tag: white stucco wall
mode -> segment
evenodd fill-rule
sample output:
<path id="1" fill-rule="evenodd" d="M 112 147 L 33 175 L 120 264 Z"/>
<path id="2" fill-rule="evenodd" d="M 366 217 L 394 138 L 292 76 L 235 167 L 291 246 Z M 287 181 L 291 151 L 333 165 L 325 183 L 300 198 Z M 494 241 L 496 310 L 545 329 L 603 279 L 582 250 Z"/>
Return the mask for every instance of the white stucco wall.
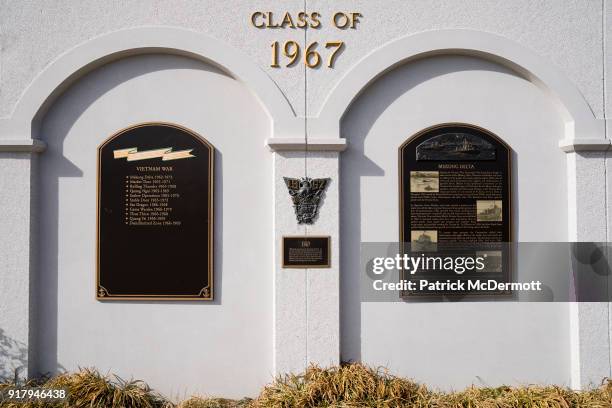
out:
<path id="1" fill-rule="evenodd" d="M 292 225 L 291 211 L 280 175 L 299 175 L 304 153 L 270 154 L 263 146 L 263 139 L 270 136 L 271 125 L 256 98 L 244 86 L 204 64 L 175 57 L 137 57 L 102 68 L 74 86 L 52 107 L 39 136 L 50 144 L 41 158 L 42 172 L 32 171 L 26 153 L 0 153 L 0 192 L 0 211 L 7 216 L 0 231 L 0 262 L 0 333 L 22 347 L 5 368 L 12 370 L 29 347 L 32 369 L 53 369 L 58 362 L 68 369 L 90 364 L 125 375 L 143 378 L 164 392 L 177 396 L 194 390 L 229 395 L 253 394 L 277 367 L 298 370 L 311 358 L 332 363 L 338 340 L 334 327 L 336 300 L 307 289 L 338 285 L 337 273 L 350 274 L 356 237 L 348 236 L 348 250 L 327 276 L 308 275 L 287 276 L 279 269 L 274 248 L 283 233 L 303 230 Z M 172 26 L 204 33 L 239 50 L 272 78 L 298 115 L 316 116 L 335 85 L 370 52 L 402 36 L 445 28 L 462 28 L 498 34 L 534 52 L 578 88 L 597 119 L 611 112 L 609 75 L 611 48 L 612 7 L 607 0 L 489 1 L 363 1 L 275 0 L 247 1 L 28 1 L 0 0 L 0 118 L 10 116 L 25 90 L 47 66 L 78 45 L 106 33 L 140 26 Z M 519 240 L 599 240 L 611 234 L 604 200 L 611 160 L 600 153 L 570 156 L 569 166 L 556 144 L 564 130 L 548 104 L 530 83 L 505 70 L 480 61 L 471 69 L 452 70 L 419 82 L 413 90 L 399 73 L 423 75 L 413 64 L 400 68 L 366 90 L 342 123 L 342 136 L 348 139 L 350 150 L 340 154 L 343 187 L 333 184 L 319 224 L 309 231 L 337 235 L 337 213 L 362 218 L 381 208 L 386 211 L 379 225 L 361 224 L 361 240 L 396 240 L 395 195 L 386 203 L 372 203 L 371 194 L 395 194 L 396 142 L 437 120 L 473 121 L 503 136 L 517 152 Z M 96 163 L 88 154 L 111 132 L 140 120 L 166 120 L 183 124 L 205 135 L 220 151 L 220 165 L 228 167 L 217 181 L 224 193 L 217 228 L 226 247 L 217 281 L 222 280 L 218 302 L 205 305 L 139 303 L 103 305 L 93 300 L 93 271 L 88 260 L 95 248 L 89 236 L 95 218 L 92 168 Z M 402 304 L 363 306 L 359 319 L 343 316 L 343 357 L 388 365 L 398 373 L 437 383 L 466 384 L 482 374 L 489 383 L 519 380 L 511 371 L 490 373 L 484 363 L 473 370 L 452 369 L 440 377 L 424 368 L 413 370 L 414 362 L 389 357 L 391 350 L 431 340 L 402 330 L 380 337 L 380 314 L 420 320 L 418 310 Z M 563 339 L 571 322 L 562 305 L 519 305 L 518 311 L 500 306 L 499 313 L 508 313 L 511 323 L 504 340 L 492 338 L 485 348 L 489 361 L 504 362 L 494 352 L 508 349 L 511 338 L 521 345 L 514 353 L 532 346 L 521 333 L 534 330 L 553 343 L 550 348 L 539 342 L 517 360 L 542 353 L 543 363 L 533 367 L 528 380 L 568 383 L 570 348 L 584 346 Z M 289 40 L 304 41 L 303 30 L 257 30 L 248 23 L 252 11 L 299 11 L 304 8 L 322 13 L 323 28 L 306 32 L 307 41 L 345 40 L 346 46 L 333 69 L 270 68 L 270 42 Z M 473 104 L 460 111 L 431 105 L 447 80 L 479 81 L 471 96 Z M 358 165 L 380 177 L 365 181 L 368 193 L 354 198 L 357 181 L 348 173 L 360 148 L 374 158 Z M 39 203 L 41 234 L 38 239 L 26 225 L 35 212 L 30 207 L 31 174 L 41 176 Z M 336 10 L 362 12 L 358 30 L 336 30 L 328 21 Z M 310 169 L 334 176 L 338 170 L 337 153 L 311 154 Z M 539 153 L 553 164 L 546 170 L 547 182 L 529 176 Z M 270 182 L 243 183 L 245 163 L 253 163 L 256 175 Z M 286 322 L 301 323 L 298 329 L 272 322 L 273 304 L 285 313 Z M 246 195 L 257 198 L 253 221 L 240 205 Z M 594 335 L 582 329 L 594 343 L 583 355 L 603 348 L 599 330 Z M 455 330 L 490 331 L 482 322 L 469 321 Z M 458 317 L 481 313 L 477 305 L 463 305 L 467 310 L 450 311 Z M 342 297 L 354 302 L 351 280 L 342 282 Z M 212 370 L 203 378 L 205 364 L 221 367 L 236 383 Z M 606 318 L 612 334 L 610 310 L 602 308 L 588 318 Z M 241 261 L 226 250 L 236 244 L 247 249 Z M 424 315 L 447 313 L 448 305 L 430 305 Z M 311 320 L 324 303 L 331 312 L 319 321 Z M 202 343 L 206 324 L 213 324 L 216 334 Z M 441 354 L 459 368 L 466 357 Z M 498 98 L 502 92 L 514 92 L 515 105 Z M 287 351 L 287 359 L 273 362 L 274 349 Z M 376 141 L 380 133 L 389 138 L 386 152 Z M 254 265 L 262 268 L 261 275 L 243 274 Z M 31 135 L 1 134 L 0 139 L 27 138 Z M 288 291 L 283 299 L 278 292 L 285 277 Z M 354 144 L 355 135 L 367 136 L 366 144 Z M 29 326 L 26 317 L 31 303 L 35 305 Z M 267 236 L 251 248 L 252 236 Z M 596 353 L 585 358 L 599 368 Z M 350 336 L 360 334 L 360 343 L 346 337 L 347 324 Z M 572 191 L 578 192 L 572 204 L 565 204 Z M 572 230 L 573 210 L 581 212 Z M 376 92 L 386 107 L 371 99 Z M 169 368 L 177 382 L 167 382 Z M 504 104 L 503 112 L 490 109 Z M 317 335 L 324 328 L 328 338 Z M 354 208 L 356 198 L 361 212 Z"/>
<path id="2" fill-rule="evenodd" d="M 7 377 L 12 378 L 18 368 L 22 375 L 27 369 L 29 336 L 30 336 L 28 321 L 23 317 L 29 314 L 29 280 L 23 276 L 25 271 L 29 271 L 29 266 L 24 259 L 5 256 L 0 256 L 0 331 L 0 377 Z M 3 210 L 0 233 L 3 237 L 0 241 L 0 254 L 8 254 L 16 250 L 21 251 L 28 251 L 31 234 L 26 220 L 30 217 L 30 196 L 29 187 L 32 170 L 32 164 L 29 153 L 0 153 L 0 192 L 0 206 Z M 21 295 L 26 293 L 25 300 Z"/>

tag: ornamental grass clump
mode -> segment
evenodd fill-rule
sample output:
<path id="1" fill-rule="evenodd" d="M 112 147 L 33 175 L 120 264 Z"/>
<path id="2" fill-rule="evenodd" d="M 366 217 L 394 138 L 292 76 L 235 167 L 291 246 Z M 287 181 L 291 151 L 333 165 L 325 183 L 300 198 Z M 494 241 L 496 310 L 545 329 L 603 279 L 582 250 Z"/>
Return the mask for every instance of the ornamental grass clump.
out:
<path id="1" fill-rule="evenodd" d="M 573 391 L 569 389 L 556 386 L 539 386 L 511 387 L 505 386 L 493 388 L 484 388 L 470 387 L 460 392 L 448 393 L 437 393 L 432 397 L 428 406 L 434 408 L 560 408 L 612 408 L 612 381 L 606 380 L 601 387 L 586 391 Z"/>
<path id="2" fill-rule="evenodd" d="M 138 380 L 126 381 L 116 376 L 112 378 L 100 374 L 96 369 L 83 369 L 73 374 L 62 374 L 49 379 L 40 386 L 46 389 L 67 389 L 69 397 L 67 401 L 48 401 L 6 402 L 0 405 L 4 408 L 123 408 L 169 408 L 174 406 L 161 396 L 150 389 L 146 383 Z"/>
<path id="3" fill-rule="evenodd" d="M 262 408 L 284 408 L 295 407 L 308 408 L 321 407 L 338 408 L 371 407 L 442 408 L 612 408 L 612 380 L 606 379 L 599 388 L 582 391 L 575 391 L 557 386 L 485 387 L 469 387 L 462 391 L 448 393 L 429 390 L 424 386 L 411 381 L 393 376 L 383 369 L 373 369 L 360 364 L 349 364 L 344 366 L 324 369 L 314 366 L 309 367 L 304 374 L 282 376 L 265 388 L 254 402 L 253 407 Z"/>
<path id="4" fill-rule="evenodd" d="M 276 381 L 264 388 L 254 404 L 257 407 L 396 407 L 402 406 L 419 407 L 430 398 L 427 389 L 411 381 L 393 376 L 383 369 L 373 369 L 360 364 L 349 364 L 343 366 L 324 369 L 314 365 L 309 367 L 304 374 L 296 375 L 287 375 L 279 377 Z"/>

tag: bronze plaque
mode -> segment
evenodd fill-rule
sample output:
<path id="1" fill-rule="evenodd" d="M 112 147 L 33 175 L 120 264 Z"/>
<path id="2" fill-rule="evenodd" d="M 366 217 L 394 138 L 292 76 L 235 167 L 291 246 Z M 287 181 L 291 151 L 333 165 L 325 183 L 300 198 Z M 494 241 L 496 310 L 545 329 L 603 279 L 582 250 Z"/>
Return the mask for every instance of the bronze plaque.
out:
<path id="1" fill-rule="evenodd" d="M 511 180 L 511 148 L 492 132 L 472 125 L 460 124 L 445 124 L 429 128 L 411 137 L 399 147 L 400 213 L 400 242 L 408 243 L 412 252 L 422 254 L 448 251 L 454 248 L 472 248 L 475 252 L 470 255 L 487 257 L 487 271 L 474 272 L 480 278 L 509 282 L 508 254 L 503 249 L 508 247 L 501 244 L 512 241 Z M 458 278 L 470 278 L 476 276 L 466 273 Z M 445 279 L 451 276 L 440 276 Z"/>
<path id="2" fill-rule="evenodd" d="M 331 249 L 329 236 L 285 236 L 282 242 L 282 268 L 330 268 L 331 265 L 330 256 Z"/>
<path id="3" fill-rule="evenodd" d="M 196 133 L 177 125 L 162 123 L 148 123 L 137 125 L 120 131 L 108 138 L 98 149 L 98 220 L 96 297 L 100 300 L 154 299 L 159 300 L 213 300 L 213 209 L 214 147 Z"/>

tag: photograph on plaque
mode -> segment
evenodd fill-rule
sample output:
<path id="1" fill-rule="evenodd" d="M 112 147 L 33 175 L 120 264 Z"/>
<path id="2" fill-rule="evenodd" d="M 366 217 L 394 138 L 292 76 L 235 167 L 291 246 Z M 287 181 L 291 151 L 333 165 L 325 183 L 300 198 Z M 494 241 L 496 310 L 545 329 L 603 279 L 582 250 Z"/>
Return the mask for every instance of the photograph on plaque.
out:
<path id="1" fill-rule="evenodd" d="M 476 200 L 477 222 L 502 222 L 502 200 Z"/>
<path id="2" fill-rule="evenodd" d="M 435 251 L 437 248 L 437 231 L 435 230 L 425 231 L 427 230 L 411 230 L 411 247 L 413 251 L 422 251 L 426 252 Z"/>
<path id="3" fill-rule="evenodd" d="M 435 171 L 427 172 L 429 171 L 410 171 L 410 177 L 411 191 L 416 192 L 429 193 L 427 192 L 435 193 L 439 192 L 439 172 Z"/>
<path id="4" fill-rule="evenodd" d="M 143 123 L 121 130 L 108 138 L 98 147 L 97 232 L 97 252 L 96 297 L 100 300 L 213 300 L 213 215 L 214 147 L 203 138 L 189 129 L 169 123 Z"/>
<path id="5" fill-rule="evenodd" d="M 331 240 L 329 236 L 284 236 L 282 239 L 282 268 L 289 268 L 306 269 L 311 268 L 331 268 Z"/>
<path id="6" fill-rule="evenodd" d="M 508 254 L 503 244 L 512 241 L 511 192 L 511 149 L 501 138 L 482 128 L 466 124 L 443 124 L 426 129 L 407 139 L 399 148 L 399 173 L 400 240 L 403 250 L 415 253 L 436 251 L 438 255 L 451 255 L 482 256 L 485 260 L 484 270 L 458 275 L 439 274 L 435 276 L 441 280 L 452 279 L 467 279 L 483 272 L 488 272 L 487 278 L 509 283 L 511 277 Z M 414 275 L 402 277 L 408 279 L 419 279 L 423 276 Z"/>

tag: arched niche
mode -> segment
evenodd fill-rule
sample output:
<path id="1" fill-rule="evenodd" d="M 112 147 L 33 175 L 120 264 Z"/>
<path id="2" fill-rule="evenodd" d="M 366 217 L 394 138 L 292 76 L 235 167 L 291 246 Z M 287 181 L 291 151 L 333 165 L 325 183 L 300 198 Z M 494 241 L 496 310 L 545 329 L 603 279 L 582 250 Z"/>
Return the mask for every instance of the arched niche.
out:
<path id="1" fill-rule="evenodd" d="M 161 51 L 124 55 L 81 76 L 57 96 L 39 119 L 40 135 L 48 145 L 47 151 L 39 157 L 36 196 L 39 216 L 37 266 L 31 279 L 36 282 L 34 318 L 31 323 L 35 335 L 32 364 L 36 373 L 72 370 L 85 365 L 113 371 L 124 377 L 146 377 L 153 386 L 165 394 L 212 392 L 225 395 L 252 394 L 269 380 L 273 362 L 273 258 L 261 255 L 273 253 L 273 241 L 260 238 L 273 232 L 273 157 L 264 147 L 264 141 L 273 131 L 274 122 L 267 109 L 246 84 L 215 64 L 199 59 Z M 93 295 L 96 277 L 96 163 L 98 148 L 110 136 L 127 127 L 144 122 L 174 123 L 203 136 L 214 146 L 214 300 L 207 302 L 188 302 L 177 300 L 165 303 L 150 299 L 128 302 L 98 302 Z M 236 381 L 230 383 L 216 376 L 214 366 L 239 373 Z M 257 360 L 251 369 L 244 370 L 241 361 Z M 179 367 L 167 363 L 180 355 L 183 362 Z M 169 268 L 168 279 L 181 278 L 179 274 Z M 165 256 L 163 249 L 156 247 L 154 256 Z M 243 338 L 249 338 L 249 348 L 240 347 Z M 203 227 L 199 234 L 205 235 L 210 232 Z M 168 370 L 172 371 L 172 381 L 168 381 Z"/>
<path id="2" fill-rule="evenodd" d="M 367 85 L 345 101 L 347 109 L 340 122 L 339 135 L 346 137 L 349 147 L 340 160 L 341 186 L 341 237 L 341 359 L 359 360 L 372 365 L 391 365 L 396 372 L 444 387 L 462 387 L 476 381 L 475 373 L 490 385 L 516 381 L 569 383 L 570 375 L 567 305 L 558 304 L 541 306 L 481 302 L 469 303 L 361 303 L 359 297 L 359 281 L 354 271 L 359 270 L 358 257 L 361 242 L 397 242 L 399 234 L 398 149 L 410 136 L 430 127 L 445 123 L 466 123 L 486 129 L 498 136 L 512 149 L 512 216 L 515 226 L 512 234 L 517 241 L 566 241 L 568 237 L 568 198 L 566 154 L 557 145 L 566 135 L 567 116 L 549 94 L 525 75 L 481 55 L 433 54 L 417 59 L 395 58 L 401 62 L 359 82 Z M 535 330 L 542 342 L 527 348 L 521 342 L 527 330 Z M 521 361 L 520 370 L 492 371 L 491 367 L 510 361 Z M 447 341 L 449 333 L 460 342 L 461 353 Z M 432 367 L 445 366 L 444 375 Z M 468 333 L 482 333 L 476 339 Z"/>

